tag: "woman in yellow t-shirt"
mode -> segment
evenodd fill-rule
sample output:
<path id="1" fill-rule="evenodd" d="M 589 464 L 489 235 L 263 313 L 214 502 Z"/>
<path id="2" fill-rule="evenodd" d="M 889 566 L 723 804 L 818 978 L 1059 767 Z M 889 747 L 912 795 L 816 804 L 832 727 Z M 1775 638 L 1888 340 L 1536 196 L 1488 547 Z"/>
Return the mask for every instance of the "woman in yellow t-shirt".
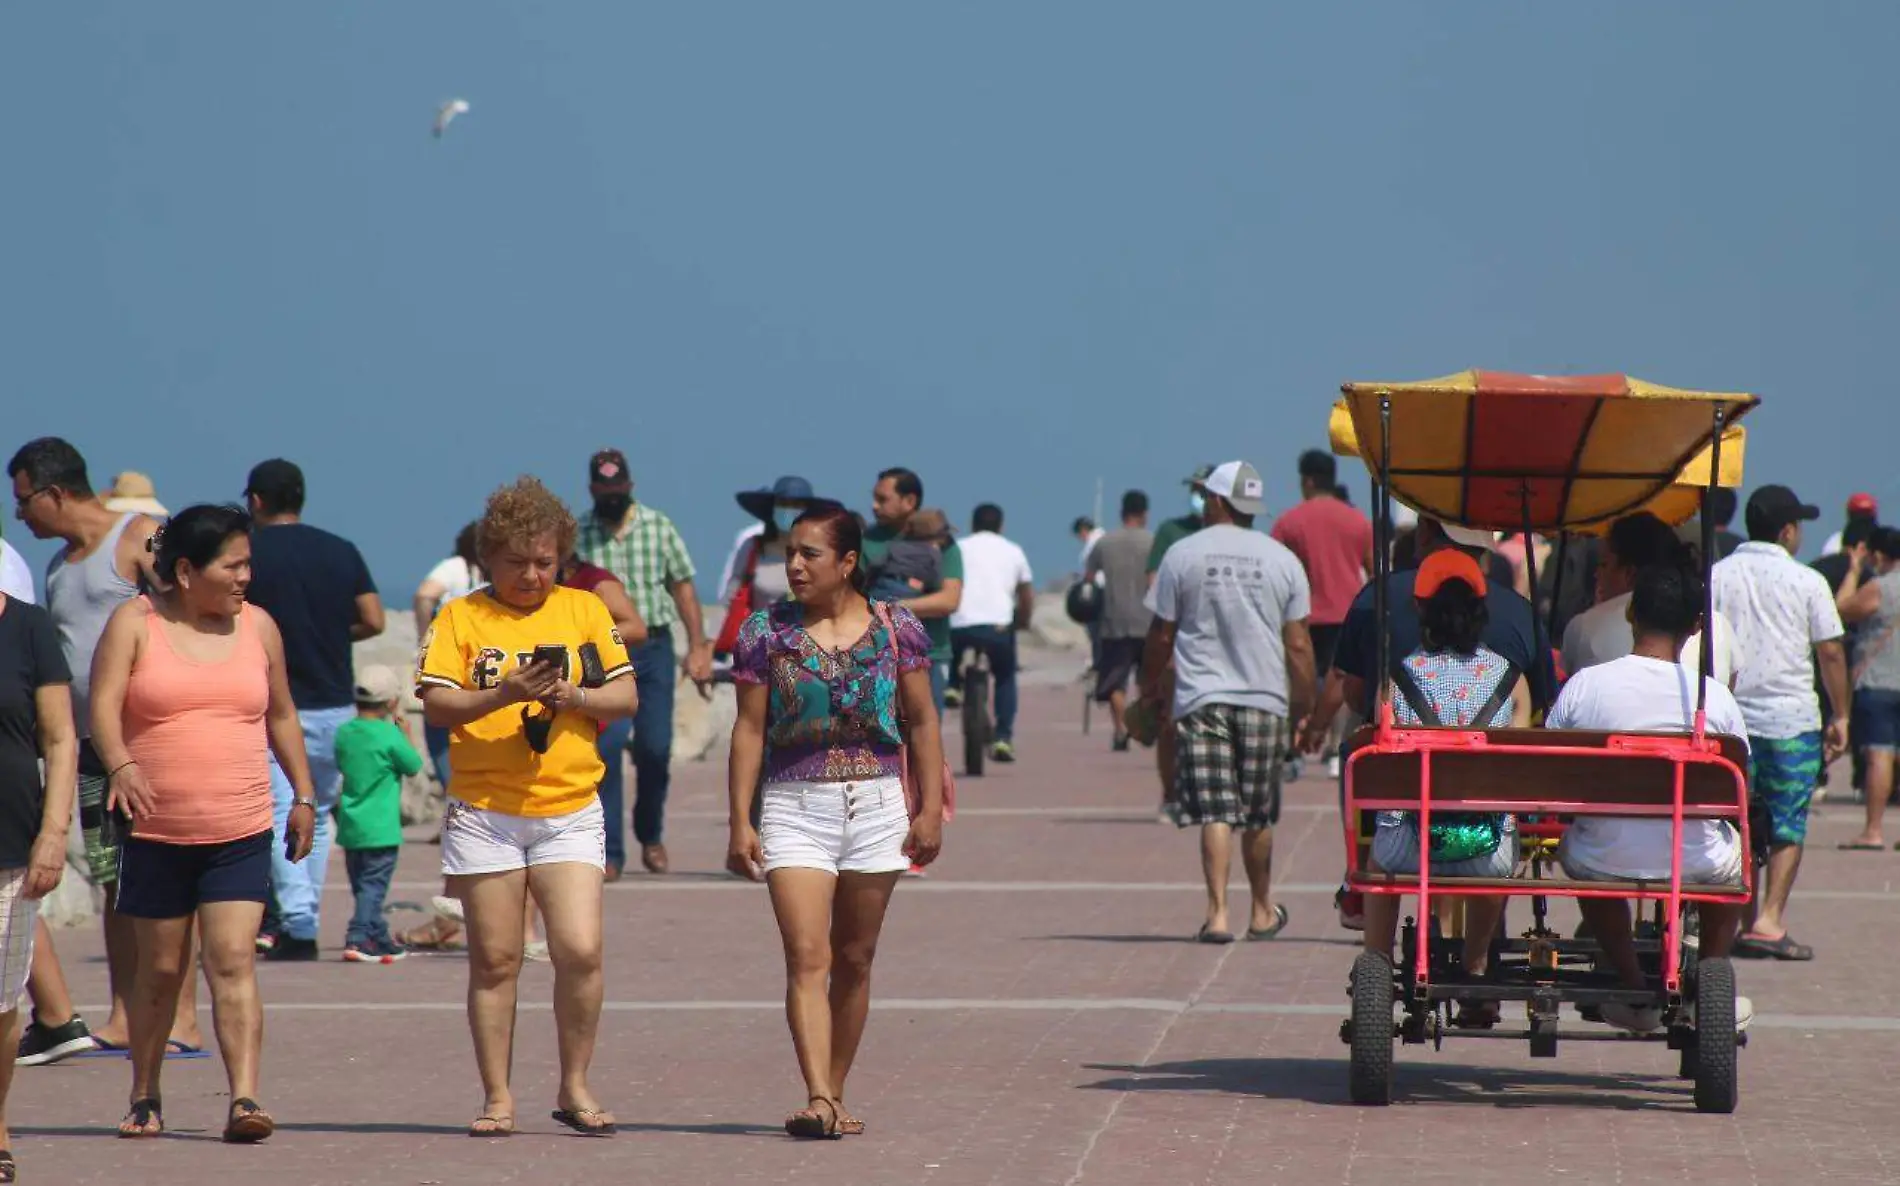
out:
<path id="1" fill-rule="evenodd" d="M 578 1131 L 601 1136 L 614 1131 L 614 1118 L 600 1106 L 586 1082 L 602 1003 L 602 881 L 605 831 L 597 790 L 604 768 L 595 744 L 599 723 L 630 717 L 637 703 L 633 671 L 623 640 L 599 597 L 557 585 L 561 559 L 571 554 L 577 525 L 563 504 L 536 479 L 525 477 L 491 495 L 478 531 L 481 564 L 493 583 L 445 606 L 422 643 L 417 681 L 427 723 L 451 730 L 449 801 L 441 842 L 450 895 L 464 903 L 470 958 L 470 1023 L 485 1094 L 484 1111 L 469 1129 L 472 1136 L 506 1136 L 514 1130 L 515 1107 L 509 1083 L 518 975 L 523 956 L 525 907 L 529 893 L 542 912 L 554 975 L 561 1078 L 554 1119 Z"/>

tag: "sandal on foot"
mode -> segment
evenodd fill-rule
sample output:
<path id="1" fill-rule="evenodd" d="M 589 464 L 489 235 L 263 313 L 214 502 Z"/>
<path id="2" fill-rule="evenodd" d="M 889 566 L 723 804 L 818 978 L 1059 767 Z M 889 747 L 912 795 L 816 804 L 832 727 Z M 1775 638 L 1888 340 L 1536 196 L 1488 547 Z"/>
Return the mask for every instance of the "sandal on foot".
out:
<path id="1" fill-rule="evenodd" d="M 578 1109 L 557 1109 L 551 1113 L 551 1119 L 583 1135 L 590 1136 L 611 1136 L 617 1132 L 616 1123 L 602 1110 L 582 1108 Z"/>
<path id="2" fill-rule="evenodd" d="M 11 1151 L 0 1149 L 0 1184 L 10 1184 L 17 1181 L 18 1170 L 17 1163 Z"/>
<path id="3" fill-rule="evenodd" d="M 1837 845 L 1837 851 L 1861 851 L 1884 852 L 1888 849 L 1885 841 L 1869 841 L 1856 839 L 1852 841 L 1844 842 Z"/>
<path id="4" fill-rule="evenodd" d="M 232 1102 L 230 1115 L 222 1135 L 223 1142 L 235 1144 L 253 1144 L 262 1142 L 274 1134 L 275 1128 L 274 1120 L 255 1100 L 241 1097 Z"/>
<path id="5" fill-rule="evenodd" d="M 794 1138 L 812 1140 L 836 1140 L 843 1136 L 838 1108 L 829 1098 L 822 1096 L 811 1096 L 807 1105 L 822 1105 L 826 1113 L 821 1115 L 816 1107 L 810 1106 L 787 1117 L 784 1130 Z"/>
<path id="6" fill-rule="evenodd" d="M 158 1097 L 147 1097 L 133 1102 L 118 1128 L 118 1136 L 122 1139 L 149 1139 L 163 1134 L 162 1106 Z"/>
<path id="7" fill-rule="evenodd" d="M 496 1116 L 484 1114 L 470 1124 L 467 1135 L 472 1138 L 488 1139 L 510 1137 L 515 1133 L 513 1116 Z"/>
<path id="8" fill-rule="evenodd" d="M 1808 946 L 1794 941 L 1788 933 L 1772 940 L 1763 936 L 1745 935 L 1738 939 L 1734 946 L 1734 953 L 1737 957 L 1796 962 L 1812 961 L 1815 957 L 1814 950 Z"/>
<path id="9" fill-rule="evenodd" d="M 862 1135 L 866 1130 L 865 1123 L 845 1109 L 842 1099 L 840 1099 L 832 1101 L 839 1114 L 838 1127 L 840 1134 L 845 1136 L 856 1135 Z"/>
<path id="10" fill-rule="evenodd" d="M 1230 932 L 1213 930 L 1209 925 L 1204 923 L 1195 937 L 1196 942 L 1214 945 L 1227 945 L 1234 943 L 1234 937 Z"/>
<path id="11" fill-rule="evenodd" d="M 1289 921 L 1289 912 L 1283 904 L 1276 903 L 1272 910 L 1274 921 L 1271 926 L 1260 928 L 1250 928 L 1247 932 L 1247 938 L 1251 941 L 1273 940 L 1285 929 Z"/>

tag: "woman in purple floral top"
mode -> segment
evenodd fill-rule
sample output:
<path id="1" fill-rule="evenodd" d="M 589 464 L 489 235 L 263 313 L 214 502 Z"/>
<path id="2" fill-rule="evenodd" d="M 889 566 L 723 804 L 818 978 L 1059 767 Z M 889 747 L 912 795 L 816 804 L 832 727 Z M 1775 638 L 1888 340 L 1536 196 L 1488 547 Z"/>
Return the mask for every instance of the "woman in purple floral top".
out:
<path id="1" fill-rule="evenodd" d="M 766 880 L 783 940 L 789 980 L 787 1013 L 809 1105 L 787 1117 L 786 1131 L 796 1137 L 831 1138 L 863 1131 L 863 1124 L 844 1110 L 843 1091 L 868 1015 L 870 970 L 879 932 L 896 881 L 911 864 L 927 865 L 940 851 L 943 816 L 942 748 L 931 690 L 928 635 L 908 609 L 872 605 L 865 595 L 861 528 L 848 511 L 828 506 L 807 511 L 792 526 L 787 547 L 787 573 L 793 599 L 752 615 L 740 630 L 731 670 L 739 693 L 729 761 L 730 837 L 728 867 L 739 875 Z M 907 806 L 899 758 L 906 738 L 921 805 L 913 819 Z M 750 812 L 755 791 L 763 797 L 762 824 L 755 831 Z"/>

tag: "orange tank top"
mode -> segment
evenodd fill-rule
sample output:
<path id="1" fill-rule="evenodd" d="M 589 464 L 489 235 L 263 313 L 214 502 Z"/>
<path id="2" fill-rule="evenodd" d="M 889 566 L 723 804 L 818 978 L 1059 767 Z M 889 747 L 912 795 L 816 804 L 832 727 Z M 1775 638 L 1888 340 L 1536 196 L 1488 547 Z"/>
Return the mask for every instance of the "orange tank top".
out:
<path id="1" fill-rule="evenodd" d="M 158 805 L 152 814 L 135 822 L 131 834 L 140 839 L 179 844 L 223 843 L 271 830 L 273 818 L 266 716 L 269 700 L 269 659 L 255 628 L 255 610 L 247 604 L 238 616 L 233 653 L 220 662 L 201 664 L 175 652 L 149 599 L 141 598 L 146 610 L 146 643 L 132 670 L 123 708 L 126 747 L 153 791 Z"/>

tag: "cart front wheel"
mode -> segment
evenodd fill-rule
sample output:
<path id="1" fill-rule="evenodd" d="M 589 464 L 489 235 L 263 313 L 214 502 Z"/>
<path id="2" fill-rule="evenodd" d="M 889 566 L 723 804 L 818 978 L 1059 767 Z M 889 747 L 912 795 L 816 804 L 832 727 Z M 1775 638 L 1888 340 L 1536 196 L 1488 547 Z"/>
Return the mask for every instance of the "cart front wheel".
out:
<path id="1" fill-rule="evenodd" d="M 1738 1055 L 1735 977 L 1732 963 L 1726 958 L 1699 960 L 1695 984 L 1696 1028 L 1693 1056 L 1685 1050 L 1682 1069 L 1689 1070 L 1693 1059 L 1695 1104 L 1699 1112 L 1725 1114 L 1733 1113 L 1738 1105 Z"/>
<path id="2" fill-rule="evenodd" d="M 1389 959 L 1377 953 L 1365 952 L 1358 956 L 1352 970 L 1352 1015 L 1350 1061 L 1350 1093 L 1353 1104 L 1383 1106 L 1390 1104 L 1394 1054 L 1394 990 L 1393 969 Z"/>

